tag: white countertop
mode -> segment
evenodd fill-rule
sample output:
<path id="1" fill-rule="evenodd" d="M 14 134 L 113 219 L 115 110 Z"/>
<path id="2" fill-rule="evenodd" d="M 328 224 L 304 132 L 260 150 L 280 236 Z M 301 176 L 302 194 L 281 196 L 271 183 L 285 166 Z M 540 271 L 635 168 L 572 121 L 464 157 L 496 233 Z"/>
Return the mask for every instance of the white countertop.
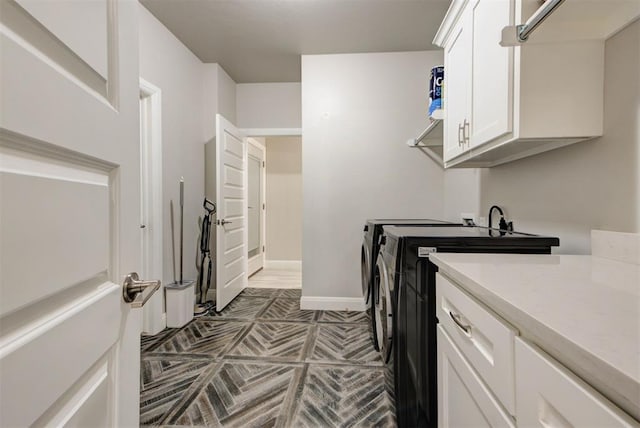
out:
<path id="1" fill-rule="evenodd" d="M 431 261 L 439 266 L 440 272 L 454 281 L 492 309 L 496 313 L 520 330 L 520 334 L 543 349 L 616 404 L 640 421 L 640 265 L 621 262 L 594 256 L 560 255 L 482 254 L 467 254 L 440 253 L 431 255 Z"/>

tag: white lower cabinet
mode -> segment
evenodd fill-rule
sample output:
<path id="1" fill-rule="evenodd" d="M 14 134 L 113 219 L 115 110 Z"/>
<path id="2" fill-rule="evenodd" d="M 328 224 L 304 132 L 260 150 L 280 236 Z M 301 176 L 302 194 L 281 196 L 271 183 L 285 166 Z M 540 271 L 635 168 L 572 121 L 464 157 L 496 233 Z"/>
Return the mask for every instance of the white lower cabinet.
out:
<path id="1" fill-rule="evenodd" d="M 627 427 L 640 425 L 557 362 L 520 338 L 516 338 L 516 395 L 517 407 L 516 418 L 520 427 L 579 427 L 583 426 L 600 427 Z"/>
<path id="2" fill-rule="evenodd" d="M 437 332 L 438 360 L 438 411 L 439 417 L 438 426 L 443 427 L 515 427 L 513 419 L 504 411 L 499 403 L 482 381 L 443 328 L 439 326 Z"/>
<path id="3" fill-rule="evenodd" d="M 477 374 L 490 389 L 510 414 L 515 414 L 514 346 L 514 337 L 518 332 L 502 320 L 497 317 L 485 307 L 445 277 L 438 273 L 436 277 L 436 313 L 441 327 L 445 330 Z"/>
<path id="4" fill-rule="evenodd" d="M 447 277 L 437 273 L 436 282 L 436 311 L 439 322 L 437 329 L 438 401 L 438 427 L 445 427 L 585 427 L 640 427 L 640 424 L 542 350 L 518 337 L 519 332 L 517 323 L 511 326 L 475 297 Z"/>

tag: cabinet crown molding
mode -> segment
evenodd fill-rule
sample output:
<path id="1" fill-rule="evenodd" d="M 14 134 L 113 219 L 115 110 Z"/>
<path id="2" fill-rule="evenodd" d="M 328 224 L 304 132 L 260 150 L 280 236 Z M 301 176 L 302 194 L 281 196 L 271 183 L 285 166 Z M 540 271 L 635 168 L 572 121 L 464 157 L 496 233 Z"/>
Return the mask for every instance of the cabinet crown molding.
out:
<path id="1" fill-rule="evenodd" d="M 443 47 L 447 40 L 455 24 L 459 19 L 469 0 L 453 0 L 432 42 L 435 46 Z"/>

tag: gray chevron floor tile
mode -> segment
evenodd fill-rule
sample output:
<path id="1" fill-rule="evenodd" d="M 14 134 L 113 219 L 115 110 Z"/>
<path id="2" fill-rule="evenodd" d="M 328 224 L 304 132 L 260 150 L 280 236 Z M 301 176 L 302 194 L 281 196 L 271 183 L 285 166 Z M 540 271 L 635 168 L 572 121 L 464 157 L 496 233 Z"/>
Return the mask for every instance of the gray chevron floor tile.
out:
<path id="1" fill-rule="evenodd" d="M 168 337 L 168 336 L 177 332 L 177 329 L 168 328 L 155 335 L 141 335 L 140 344 L 141 351 L 145 351 L 153 347 Z"/>
<path id="2" fill-rule="evenodd" d="M 194 320 L 186 326 L 182 328 L 180 332 L 170 337 L 160 344 L 152 349 L 153 353 L 200 354 L 206 354 L 212 356 L 219 356 L 245 329 L 249 328 L 250 323 L 245 321 L 217 320 L 203 317 Z"/>
<path id="3" fill-rule="evenodd" d="M 319 324 L 317 326 L 317 335 L 308 360 L 310 362 L 335 362 L 366 365 L 383 365 L 382 360 L 379 353 L 375 351 L 369 338 L 369 326 L 365 324 Z"/>
<path id="4" fill-rule="evenodd" d="M 232 349 L 226 355 L 260 357 L 280 360 L 281 361 L 301 361 L 304 357 L 305 346 L 312 326 L 308 324 L 296 323 L 275 323 L 255 322 L 248 334 Z"/>
<path id="5" fill-rule="evenodd" d="M 383 370 L 381 359 L 371 346 L 368 319 L 358 312 L 306 311 L 299 310 L 299 298 L 275 297 L 272 290 L 262 290 L 253 295 L 242 295 L 235 299 L 223 313 L 196 319 L 181 329 L 167 329 L 155 336 L 141 338 L 141 424 L 150 426 L 189 427 L 277 426 L 282 427 L 395 426 L 392 391 L 393 379 L 388 370 Z M 388 392 L 379 396 L 380 388 Z"/>
<path id="6" fill-rule="evenodd" d="M 279 295 L 277 296 L 280 298 L 285 298 L 298 299 L 298 301 L 301 297 L 301 289 L 282 289 Z"/>
<path id="7" fill-rule="evenodd" d="M 304 385 L 292 426 L 302 427 L 392 427 L 396 425 L 393 406 L 386 392 L 384 382 L 384 369 L 376 369 L 353 366 L 345 367 L 311 365 L 308 370 Z"/>
<path id="8" fill-rule="evenodd" d="M 269 306 L 259 317 L 260 320 L 277 321 L 292 321 L 309 322 L 314 321 L 317 311 L 307 310 L 301 310 L 299 300 L 295 299 L 276 298 Z"/>
<path id="9" fill-rule="evenodd" d="M 210 315 L 202 318 L 217 319 L 223 318 L 232 319 L 251 320 L 255 319 L 256 315 L 262 311 L 270 301 L 270 297 L 248 296 L 238 296 L 231 302 L 219 313 L 211 311 Z"/>
<path id="10" fill-rule="evenodd" d="M 298 386 L 303 370 L 302 366 L 278 364 L 237 362 L 225 362 L 194 398 L 172 416 L 168 422 L 180 425 L 216 427 L 263 427 L 284 426 L 289 415 L 295 391 Z"/>
<path id="11" fill-rule="evenodd" d="M 175 359 L 146 359 L 141 360 L 140 403 L 140 424 L 155 424 L 161 421 L 164 416 L 196 380 L 209 366 L 209 361 L 194 361 Z"/>
<path id="12" fill-rule="evenodd" d="M 243 290 L 240 295 L 242 297 L 267 297 L 271 298 L 275 297 L 280 293 L 280 289 L 274 288 L 254 288 L 248 287 Z"/>
<path id="13" fill-rule="evenodd" d="M 367 312 L 351 311 L 320 311 L 318 322 L 345 323 L 369 323 L 370 319 Z"/>

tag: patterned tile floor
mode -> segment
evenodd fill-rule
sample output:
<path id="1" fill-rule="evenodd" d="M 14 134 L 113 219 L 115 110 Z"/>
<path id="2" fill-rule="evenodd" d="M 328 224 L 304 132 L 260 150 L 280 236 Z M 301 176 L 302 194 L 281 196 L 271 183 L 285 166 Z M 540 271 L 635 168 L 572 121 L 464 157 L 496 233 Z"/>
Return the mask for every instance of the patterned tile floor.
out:
<path id="1" fill-rule="evenodd" d="M 141 343 L 141 424 L 150 426 L 251 427 L 395 427 L 393 398 L 389 392 L 388 376 L 380 357 L 371 344 L 368 315 L 360 312 L 310 311 L 299 309 L 300 290 L 283 289 L 247 288 L 221 313 L 196 319 L 181 329 L 168 329 L 155 336 L 143 336 Z"/>

